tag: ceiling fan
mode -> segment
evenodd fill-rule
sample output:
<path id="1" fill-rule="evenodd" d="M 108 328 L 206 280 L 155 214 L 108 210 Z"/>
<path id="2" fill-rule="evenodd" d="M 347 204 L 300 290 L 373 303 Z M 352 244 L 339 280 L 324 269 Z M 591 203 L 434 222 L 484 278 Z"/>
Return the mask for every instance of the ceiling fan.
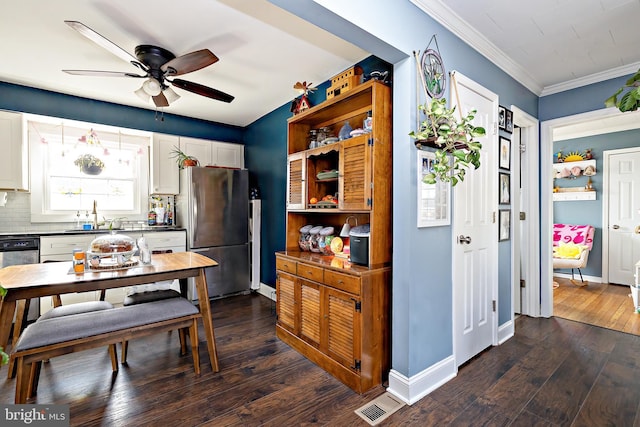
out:
<path id="1" fill-rule="evenodd" d="M 127 72 L 84 70 L 62 70 L 71 75 L 121 77 L 142 78 L 146 79 L 142 85 L 135 93 L 142 99 L 148 102 L 151 97 L 156 107 L 167 107 L 170 103 L 181 97 L 169 87 L 168 83 L 181 89 L 203 96 L 224 102 L 230 103 L 235 97 L 221 91 L 196 83 L 173 77 L 189 73 L 204 68 L 217 62 L 219 58 L 206 48 L 176 57 L 173 53 L 161 47 L 145 44 L 136 46 L 134 56 L 90 28 L 78 21 L 64 21 L 71 27 L 90 40 L 143 71 L 144 75 Z"/>

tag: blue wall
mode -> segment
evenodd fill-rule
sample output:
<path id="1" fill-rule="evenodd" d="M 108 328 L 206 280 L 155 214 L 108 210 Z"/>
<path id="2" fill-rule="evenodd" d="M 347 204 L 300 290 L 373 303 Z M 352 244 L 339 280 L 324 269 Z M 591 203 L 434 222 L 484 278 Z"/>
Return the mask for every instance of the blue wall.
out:
<path id="1" fill-rule="evenodd" d="M 156 120 L 154 111 L 77 97 L 49 91 L 12 84 L 0 81 L 0 109 L 28 113 L 128 128 L 161 133 L 239 143 L 243 143 L 244 128 L 164 113 L 164 121 Z"/>
<path id="2" fill-rule="evenodd" d="M 560 141 L 554 143 L 554 153 L 560 151 L 564 153 L 573 152 L 583 152 L 587 149 L 591 149 L 593 157 L 596 161 L 596 175 L 591 177 L 593 186 L 597 193 L 595 201 L 556 201 L 553 205 L 553 223 L 590 224 L 596 228 L 592 250 L 589 256 L 587 267 L 581 269 L 583 274 L 600 278 L 602 274 L 602 229 L 603 225 L 602 214 L 603 166 L 603 151 L 640 146 L 640 129 L 626 131 Z M 586 185 L 588 177 L 582 176 L 573 179 L 562 178 L 554 180 L 554 184 L 560 187 L 574 187 Z M 557 270 L 566 273 L 570 273 L 570 271 Z"/>

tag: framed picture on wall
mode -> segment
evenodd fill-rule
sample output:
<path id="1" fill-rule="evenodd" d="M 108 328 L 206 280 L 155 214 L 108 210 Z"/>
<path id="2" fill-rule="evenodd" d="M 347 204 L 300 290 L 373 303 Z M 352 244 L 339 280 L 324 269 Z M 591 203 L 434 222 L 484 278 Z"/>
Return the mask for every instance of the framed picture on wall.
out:
<path id="1" fill-rule="evenodd" d="M 504 130 L 509 133 L 513 133 L 513 112 L 510 110 L 505 110 L 505 126 Z"/>
<path id="2" fill-rule="evenodd" d="M 428 184 L 423 181 L 425 175 L 433 172 L 433 166 L 435 162 L 435 153 L 429 151 L 417 150 L 417 228 L 426 227 L 449 225 L 451 221 L 450 216 L 451 194 L 451 186 L 438 180 L 433 184 Z"/>
<path id="3" fill-rule="evenodd" d="M 510 170 L 510 140 L 507 138 L 501 136 L 499 139 L 499 167 L 503 169 Z"/>
<path id="4" fill-rule="evenodd" d="M 498 113 L 498 121 L 499 129 L 503 130 L 505 129 L 506 115 L 506 111 L 505 107 L 501 106 L 499 106 Z"/>
<path id="5" fill-rule="evenodd" d="M 500 172 L 499 175 L 499 204 L 510 204 L 510 175 L 506 173 Z"/>
<path id="6" fill-rule="evenodd" d="M 501 209 L 499 212 L 499 241 L 509 240 L 510 236 L 510 210 L 505 209 Z"/>

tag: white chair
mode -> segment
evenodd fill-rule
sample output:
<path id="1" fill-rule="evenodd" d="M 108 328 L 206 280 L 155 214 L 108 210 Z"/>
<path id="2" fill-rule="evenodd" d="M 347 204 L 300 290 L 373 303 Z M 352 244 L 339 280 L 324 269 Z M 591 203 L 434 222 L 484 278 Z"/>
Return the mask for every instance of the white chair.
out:
<path id="1" fill-rule="evenodd" d="M 576 284 L 574 276 L 574 270 L 577 269 L 580 275 L 582 285 L 586 284 L 581 273 L 581 269 L 587 265 L 588 257 L 593 245 L 593 239 L 595 231 L 594 227 L 587 225 L 554 224 L 553 243 L 554 248 L 553 265 L 553 269 L 571 269 L 571 282 Z M 567 245 L 567 247 L 561 248 L 562 245 Z M 569 253 L 565 256 L 563 253 Z"/>

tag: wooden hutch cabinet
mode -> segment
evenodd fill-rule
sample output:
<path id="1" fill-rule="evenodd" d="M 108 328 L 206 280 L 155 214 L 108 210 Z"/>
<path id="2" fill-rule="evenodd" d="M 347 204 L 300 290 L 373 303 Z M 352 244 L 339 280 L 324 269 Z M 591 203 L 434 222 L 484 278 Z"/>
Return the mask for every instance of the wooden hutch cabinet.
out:
<path id="1" fill-rule="evenodd" d="M 391 220 L 392 184 L 391 89 L 379 81 L 369 81 L 290 118 L 288 122 L 288 159 L 286 251 L 276 253 L 277 286 L 277 336 L 357 392 L 362 393 L 386 380 L 390 366 L 390 340 L 389 294 L 391 283 L 391 255 L 392 233 Z M 302 251 L 298 245 L 300 228 L 308 224 L 334 227 L 337 236 L 348 217 L 354 217 L 358 225 L 370 224 L 368 266 L 354 264 L 343 258 Z M 347 121 L 353 129 L 360 128 L 369 113 L 373 123 L 371 132 L 315 148 L 308 148 L 309 130 L 331 126 L 335 135 Z M 310 204 L 311 197 L 321 200 L 324 195 L 335 195 L 338 202 L 329 207 Z M 338 170 L 337 176 L 321 180 L 317 174 L 329 170 Z M 352 228 L 356 223 L 350 218 Z"/>

